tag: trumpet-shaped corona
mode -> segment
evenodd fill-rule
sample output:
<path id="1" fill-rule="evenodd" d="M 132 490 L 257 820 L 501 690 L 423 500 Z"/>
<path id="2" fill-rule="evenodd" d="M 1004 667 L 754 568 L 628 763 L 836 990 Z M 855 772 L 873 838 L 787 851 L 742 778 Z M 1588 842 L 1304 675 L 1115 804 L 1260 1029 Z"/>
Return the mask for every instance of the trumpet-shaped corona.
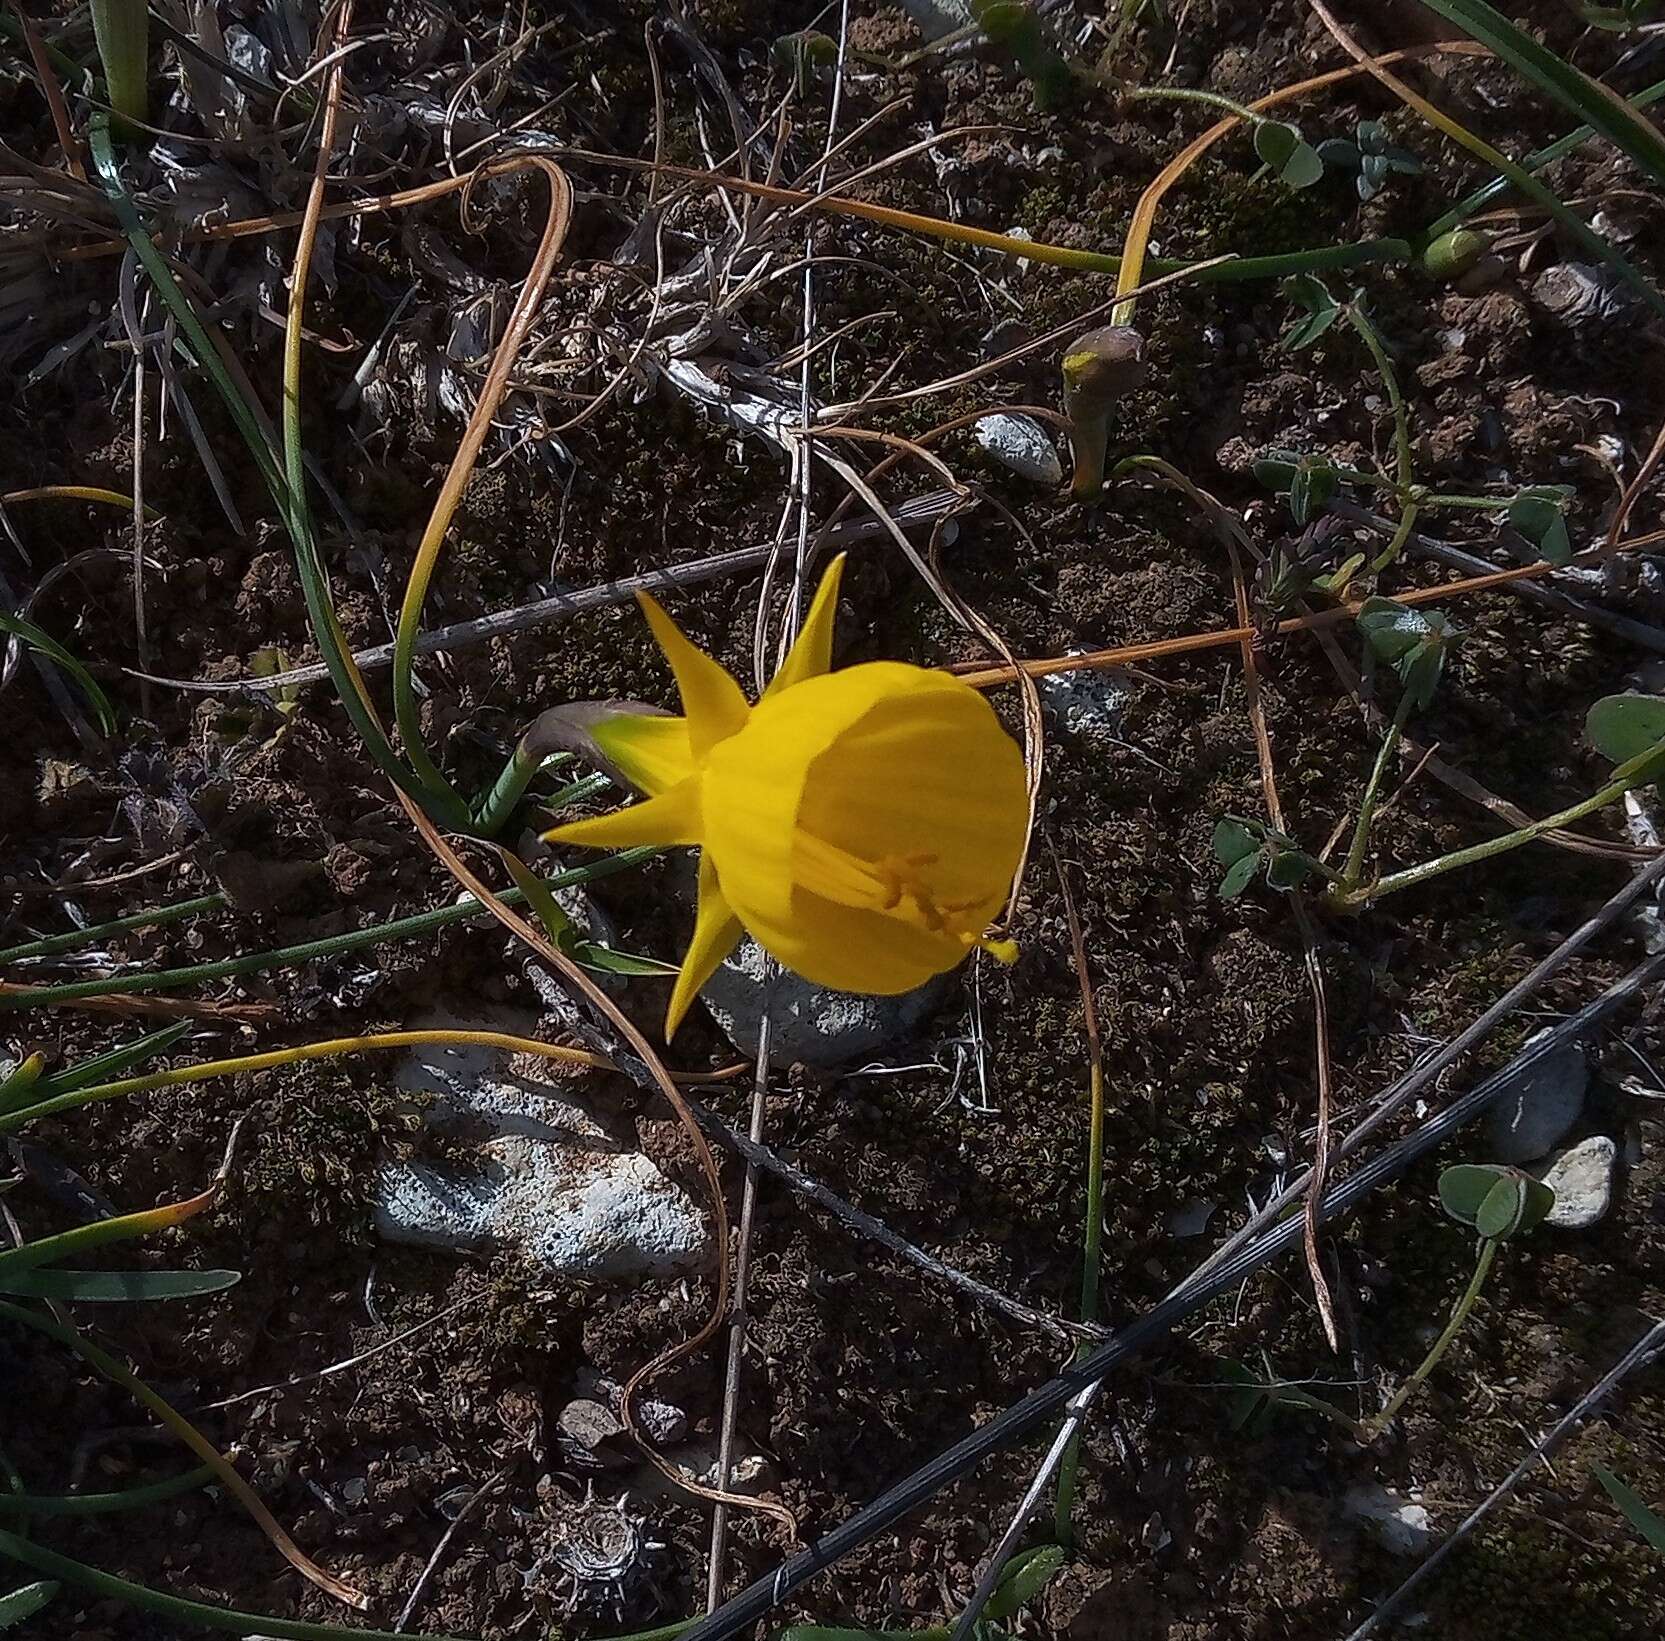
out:
<path id="1" fill-rule="evenodd" d="M 554 828 L 547 840 L 608 848 L 691 845 L 701 849 L 696 925 L 667 1010 L 666 1037 L 672 1036 L 701 986 L 746 932 L 793 972 L 816 984 L 856 992 L 896 995 L 949 968 L 979 944 L 1008 962 L 1016 955 L 1009 942 L 983 939 L 1004 898 L 1024 847 L 1028 808 L 1023 755 L 981 695 L 948 673 L 882 661 L 828 671 L 843 558 L 829 566 L 795 646 L 759 701 L 750 706 L 732 675 L 688 640 L 652 598 L 638 596 L 676 678 L 683 717 L 616 713 L 593 729 L 598 745 L 646 798 L 623 811 Z"/>

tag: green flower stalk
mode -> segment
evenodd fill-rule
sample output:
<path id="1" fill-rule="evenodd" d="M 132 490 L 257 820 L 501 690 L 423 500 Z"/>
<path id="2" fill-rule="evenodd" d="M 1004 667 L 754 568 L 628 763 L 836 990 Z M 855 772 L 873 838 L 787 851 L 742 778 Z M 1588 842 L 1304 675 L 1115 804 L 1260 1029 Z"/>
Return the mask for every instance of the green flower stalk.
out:
<path id="1" fill-rule="evenodd" d="M 148 122 L 148 63 L 149 41 L 147 0 L 91 0 L 90 7 L 97 47 L 112 109 L 126 121 L 142 125 Z"/>
<path id="2" fill-rule="evenodd" d="M 1072 494 L 1083 501 L 1096 495 L 1102 486 L 1111 410 L 1118 398 L 1142 385 L 1148 371 L 1143 359 L 1143 336 L 1130 326 L 1112 326 L 1088 332 L 1071 345 L 1062 362 L 1064 408 L 1069 420 L 1074 462 Z"/>

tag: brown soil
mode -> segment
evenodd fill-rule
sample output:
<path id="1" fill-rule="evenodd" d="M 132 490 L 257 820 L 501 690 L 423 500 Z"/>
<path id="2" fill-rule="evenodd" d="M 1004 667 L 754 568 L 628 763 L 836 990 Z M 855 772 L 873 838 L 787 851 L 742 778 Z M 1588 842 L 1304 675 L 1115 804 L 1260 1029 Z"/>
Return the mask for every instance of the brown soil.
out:
<path id="1" fill-rule="evenodd" d="M 708 1313 L 707 1281 L 559 1287 L 513 1265 L 382 1247 L 369 1219 L 372 1167 L 414 1135 L 374 1057 L 152 1093 L 35 1124 L 6 1199 L 23 1236 L 202 1188 L 240 1114 L 251 1118 L 224 1202 L 186 1229 L 120 1250 L 112 1264 L 232 1268 L 244 1279 L 222 1296 L 74 1312 L 232 1455 L 274 1515 L 372 1600 L 369 1621 L 389 1626 L 463 1499 L 503 1475 L 454 1536 L 412 1626 L 453 1636 L 606 1635 L 699 1610 L 709 1510 L 639 1464 L 581 1474 L 553 1438 L 556 1418 L 588 1370 L 622 1380 Z M 1414 1491 L 1444 1530 L 1460 1519 L 1665 1306 L 1665 1129 L 1651 1087 L 1660 1027 L 1651 1008 L 1605 1030 L 1585 1129 L 1618 1135 L 1629 1161 L 1612 1211 L 1593 1231 L 1541 1231 L 1510 1247 L 1476 1317 L 1390 1438 L 1362 1451 L 1298 1412 L 1253 1435 L 1230 1429 L 1222 1363 L 1322 1385 L 1365 1413 L 1420 1359 L 1469 1270 L 1470 1238 L 1437 1210 L 1435 1166 L 1423 1166 L 1326 1239 L 1345 1338 L 1331 1352 L 1298 1260 L 1255 1280 L 1114 1381 L 1088 1429 L 1077 1548 L 1021 1631 L 1077 1641 L 1323 1641 L 1347 1633 L 1411 1564 L 1343 1516 L 1353 1485 Z M 1214 820 L 1265 811 L 1235 649 L 1153 663 L 1131 690 L 1115 742 L 1049 735 L 1042 824 L 1067 865 L 1103 1024 L 1109 1101 L 1103 1315 L 1142 1313 L 1238 1223 L 1275 1174 L 1268 1141 L 1299 1163 L 1316 1109 L 1312 1004 L 1289 904 L 1262 889 L 1222 903 Z M 218 889 L 226 910 L 102 942 L 109 965 L 157 968 L 206 962 L 362 928 L 447 902 L 455 890 L 419 846 L 325 687 L 281 709 L 159 685 L 141 688 L 121 512 L 75 503 L 12 504 L 23 593 L 70 555 L 104 548 L 47 592 L 35 617 L 87 662 L 118 704 L 120 735 L 83 747 L 26 659 L 8 689 L 0 934 L 6 945 Z M 980 996 L 992 1111 L 951 1095 L 948 1071 L 781 1078 L 770 1100 L 767 1141 L 900 1233 L 1033 1307 L 1073 1313 L 1088 1132 L 1082 1010 L 1055 872 L 1037 848 L 1014 926 L 1024 957 Z M 756 1243 L 741 1433 L 813 1537 L 1043 1380 L 1060 1365 L 1052 1343 L 990 1317 L 766 1184 Z M 460 228 L 454 203 L 365 219 L 313 280 L 307 446 L 353 524 L 316 499 L 336 597 L 356 645 L 385 641 L 429 504 L 461 425 L 423 387 L 467 298 L 449 264 L 476 270 L 508 306 L 542 223 L 541 183 L 506 183 Z M 1548 239 L 1471 295 L 1443 291 L 1418 270 L 1360 269 L 1373 312 L 1396 353 L 1416 427 L 1417 479 L 1438 491 L 1535 482 L 1574 485 L 1576 541 L 1598 540 L 1614 492 L 1602 441 L 1620 441 L 1625 477 L 1665 419 L 1655 328 L 1634 317 L 1573 332 L 1531 298 L 1536 271 L 1574 252 Z M 430 626 L 771 538 L 785 465 L 645 377 L 566 440 L 573 462 L 490 445 L 441 561 Z M 873 178 L 863 197 L 1038 238 L 1116 250 L 1142 187 L 1210 110 L 1082 96 L 1038 115 L 1010 67 L 974 53 L 851 68 L 838 129 L 844 135 L 902 97 L 840 161 L 854 169 L 932 131 L 992 128 Z M 1236 623 L 1229 565 L 1214 535 L 1172 492 L 1114 485 L 1091 507 L 1005 474 L 962 433 L 940 447 L 988 500 L 961 520 L 941 563 L 954 588 L 1023 656 L 1179 635 Z M 1288 529 L 1246 468 L 1255 451 L 1280 444 L 1391 463 L 1391 418 L 1357 342 L 1338 326 L 1314 351 L 1278 345 L 1291 307 L 1269 282 L 1180 288 L 1140 307 L 1151 383 L 1128 402 L 1112 456 L 1150 451 L 1246 515 L 1257 542 Z M 1536 846 L 1321 926 L 1338 1120 L 1467 1022 L 1623 881 L 1618 862 Z M 1624 1641 L 1665 1627 L 1665 1569 L 1612 1508 L 1588 1466 L 1604 1462 L 1655 1503 L 1665 1496 L 1665 1384 L 1641 1374 L 1460 1553 L 1421 1603 L 1432 1635 L 1470 1641 Z M 174 411 L 146 442 L 148 672 L 174 680 L 246 677 L 257 650 L 316 656 L 280 523 L 198 373 L 188 382 L 247 532 L 238 534 Z M 823 335 L 862 317 L 814 382 L 828 401 L 956 374 L 1110 294 L 1108 280 L 829 218 L 814 226 Z M 1591 791 L 1604 766 L 1579 727 L 1593 700 L 1624 686 L 1644 653 L 1602 632 L 1503 594 L 1450 606 L 1468 637 L 1419 732 L 1441 757 L 1535 814 Z M 1427 169 L 1362 207 L 1344 178 L 1293 199 L 1254 179 L 1247 142 L 1220 144 L 1157 220 L 1162 255 L 1264 253 L 1418 231 L 1484 179 L 1380 91 L 1354 86 L 1296 111 L 1314 140 L 1380 117 Z M 460 927 L 178 995 L 267 1007 L 258 1025 L 200 1020 L 172 1054 L 196 1057 L 386 1028 L 436 1005 L 538 1013 L 523 957 L 497 931 Z M 487 784 L 524 726 L 569 699 L 669 697 L 669 680 L 627 605 L 536 628 L 422 663 L 428 743 L 463 790 Z M 116 302 L 119 259 L 63 264 L 69 309 L 44 311 L 25 345 L 1 331 L 10 379 L 0 403 L 3 487 L 103 483 L 130 492 L 131 352 L 101 342 L 29 380 L 47 350 Z M 32 1533 L 56 1551 L 169 1593 L 267 1614 L 351 1623 L 293 1572 L 231 1499 L 195 1491 L 134 1515 L 35 1520 Z M 1039 1457 L 1003 1454 L 790 1602 L 780 1619 L 897 1627 L 950 1622 Z M 27 1492 L 105 1490 L 159 1480 L 191 1462 L 56 1344 L 0 1324 L 0 1365 L 14 1411 L 0 1436 Z M 498 127 L 532 116 L 590 150 L 652 153 L 652 80 L 638 0 L 552 18 L 500 79 Z M 1290 826 L 1315 851 L 1352 810 L 1376 744 L 1321 650 L 1295 637 L 1269 646 L 1264 706 Z M 1340 60 L 1303 4 L 1197 0 L 1178 34 L 1140 28 L 1117 71 L 1250 98 Z M 872 543 L 846 580 L 839 659 L 987 657 L 890 546 Z M 498 40 L 496 8 L 360 7 L 355 30 L 390 37 L 350 59 L 358 90 L 427 85 L 443 104 Z M 609 261 L 642 211 L 640 180 L 575 165 L 582 193 L 540 337 L 581 334 L 628 288 Z M 837 26 L 813 5 L 699 0 L 687 22 L 755 116 L 785 90 L 769 46 L 793 28 Z M 549 1549 L 587 1509 L 621 1503 L 661 1547 L 618 1604 L 572 1605 Z M 1565 128 L 1500 65 L 1448 58 L 1406 72 L 1514 152 Z M 1492 834 L 1496 821 L 1423 774 L 1379 831 L 1384 871 Z M 1468 1084 L 1631 965 L 1636 943 L 1615 930 L 1562 972 L 1439 1097 Z M 662 38 L 666 159 L 703 165 L 730 145 L 723 105 L 685 47 Z M 1001 402 L 1057 403 L 1057 352 L 863 422 L 908 435 Z M 663 862 L 595 891 L 631 949 L 674 956 L 688 912 Z M 671 600 L 691 636 L 748 677 L 759 582 L 754 574 Z M 10 1011 L 11 1050 L 41 1049 L 56 1067 L 136 1034 L 139 1022 L 78 1009 Z M 177 1622 L 69 1589 L 27 1630 L 44 1641 L 151 1641 Z M 1627 249 L 1658 264 L 1658 191 L 1603 149 L 1591 148 L 1550 174 L 1563 199 L 1626 192 L 1641 236 Z M 0 36 L 0 136 L 19 153 L 58 164 L 47 107 Z M 695 1195 L 703 1188 L 665 1111 L 619 1078 L 597 1080 L 604 1105 Z M 438 137 L 386 131 L 350 162 L 368 190 L 410 186 L 444 174 Z M 268 405 L 276 405 L 282 332 L 245 300 L 230 304 L 226 336 Z M 703 1436 L 721 1414 L 721 1352 L 679 1365 L 653 1389 Z M 293 233 L 191 255 L 217 291 L 244 291 L 293 252 Z M 764 363 L 798 344 L 797 273 L 736 315 Z M 335 408 L 364 352 L 392 321 L 387 410 Z M 237 213 L 295 205 L 307 170 L 240 156 L 249 180 Z M 737 1521 L 731 1587 L 771 1569 L 787 1548 L 764 1517 Z M 1527 9 L 1558 48 L 1607 70 L 1624 44 L 1578 32 L 1570 8 Z M 811 167 L 827 131 L 826 81 L 795 106 L 784 175 Z M 896 55 L 918 41 L 899 12 L 857 0 L 850 40 Z M 516 398 L 552 426 L 571 412 L 570 379 L 552 367 Z M 1380 49 L 1421 36 L 1418 7 L 1374 8 L 1360 38 Z M 676 267 L 725 221 L 713 196 L 674 218 Z M 678 1036 L 675 1061 L 700 1068 L 733 1059 L 702 1014 Z M 619 994 L 651 1028 L 664 1005 L 655 982 Z M 11 980 L 79 978 L 74 960 L 11 967 Z M 1484 515 L 1429 520 L 1485 552 Z M 1218 1205 L 1203 1237 L 1176 1238 L 1170 1216 Z M 1383 576 L 1388 592 L 1445 573 L 1408 560 Z M 932 1030 L 969 1030 L 958 987 Z M 1650 561 L 1624 607 L 1652 617 Z M 842 497 L 829 476 L 812 501 L 823 519 Z M 711 1099 L 744 1126 L 738 1083 Z"/>

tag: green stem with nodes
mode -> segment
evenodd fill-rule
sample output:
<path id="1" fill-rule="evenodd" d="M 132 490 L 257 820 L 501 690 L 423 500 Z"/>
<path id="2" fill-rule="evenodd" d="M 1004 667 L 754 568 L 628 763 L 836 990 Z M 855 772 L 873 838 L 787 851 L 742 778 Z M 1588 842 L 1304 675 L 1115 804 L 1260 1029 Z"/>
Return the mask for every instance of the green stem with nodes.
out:
<path id="1" fill-rule="evenodd" d="M 132 914 L 103 923 L 18 945 L 0 950 L 0 964 L 36 957 L 52 956 L 77 950 L 106 938 L 136 929 L 156 927 L 220 909 L 227 905 L 227 897 L 222 893 L 215 893 Z"/>
<path id="2" fill-rule="evenodd" d="M 1501 175 L 1466 196 L 1426 229 L 1422 237 L 1423 243 L 1431 243 L 1507 194 L 1512 185 L 1511 179 Z M 1586 124 L 1578 127 L 1554 142 L 1525 156 L 1520 163 L 1522 170 L 1535 173 L 1577 149 L 1594 136 L 1594 129 Z M 1632 108 L 1643 109 L 1665 98 L 1665 79 L 1661 79 L 1627 98 Z"/>
<path id="3" fill-rule="evenodd" d="M 1395 561 L 1414 527 L 1419 505 L 1414 495 L 1414 476 L 1410 441 L 1408 412 L 1398 380 L 1385 344 L 1375 326 L 1355 302 L 1342 306 L 1347 319 L 1370 353 L 1387 392 L 1393 417 L 1396 464 L 1395 486 L 1401 509 L 1397 527 L 1387 547 L 1372 561 L 1371 570 L 1376 571 Z"/>
<path id="4" fill-rule="evenodd" d="M 1426 1379 L 1447 1351 L 1475 1305 L 1501 1244 L 1497 1239 L 1483 1238 L 1475 1269 L 1445 1328 L 1423 1361 L 1378 1414 L 1363 1424 L 1360 1438 L 1367 1445 L 1386 1429 L 1408 1399 Z"/>
<path id="5" fill-rule="evenodd" d="M 491 915 L 470 896 L 462 902 L 345 934 L 202 965 L 0 992 L 0 1010 L 74 1001 L 93 996 L 164 991 L 324 959 L 389 941 L 423 936 L 455 923 Z M 582 867 L 570 869 L 544 880 L 551 888 L 590 882 L 631 868 L 660 852 L 647 846 L 619 852 Z M 498 897 L 512 906 L 524 900 L 519 890 L 505 890 Z"/>
<path id="6" fill-rule="evenodd" d="M 1385 776 L 1400 742 L 1412 705 L 1411 692 L 1402 689 L 1396 710 L 1386 733 L 1361 801 L 1349 853 L 1339 881 L 1346 892 L 1355 889 L 1360 880 L 1370 832 Z"/>
<path id="7" fill-rule="evenodd" d="M 1621 799 L 1626 791 L 1642 782 L 1655 778 L 1665 767 L 1665 743 L 1649 749 L 1618 768 L 1612 780 L 1592 796 L 1560 812 L 1509 833 L 1414 866 L 1349 891 L 1336 884 L 1328 892 L 1329 903 L 1340 909 L 1354 910 L 1383 897 L 1416 886 L 1444 874 L 1511 851 L 1533 841 L 1548 832 L 1577 822 Z"/>

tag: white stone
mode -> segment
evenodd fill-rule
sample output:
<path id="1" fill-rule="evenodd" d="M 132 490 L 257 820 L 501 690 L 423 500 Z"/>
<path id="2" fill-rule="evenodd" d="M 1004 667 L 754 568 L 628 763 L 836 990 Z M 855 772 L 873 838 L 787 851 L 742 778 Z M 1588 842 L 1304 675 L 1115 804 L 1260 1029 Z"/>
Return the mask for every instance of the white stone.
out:
<path id="1" fill-rule="evenodd" d="M 1066 733 L 1100 745 L 1125 744 L 1121 733 L 1124 708 L 1134 693 L 1125 682 L 1110 672 L 1096 669 L 1047 674 L 1039 680 L 1042 704 L 1055 726 Z M 1070 656 L 1085 652 L 1071 649 Z"/>
<path id="2" fill-rule="evenodd" d="M 1490 1161 L 1514 1164 L 1531 1162 L 1544 1157 L 1562 1140 L 1581 1114 L 1590 1071 L 1582 1048 L 1574 1042 L 1552 1051 L 1518 1075 L 1492 1104 L 1486 1116 Z"/>
<path id="3" fill-rule="evenodd" d="M 1614 1139 L 1596 1134 L 1554 1155 L 1540 1176 L 1555 1193 L 1556 1200 L 1545 1221 L 1549 1225 L 1567 1229 L 1582 1229 L 1597 1223 L 1605 1214 L 1610 1204 L 1617 1150 Z"/>
<path id="4" fill-rule="evenodd" d="M 1056 448 L 1045 430 L 1031 417 L 1001 412 L 983 417 L 974 426 L 974 435 L 980 447 L 995 460 L 1020 476 L 1041 484 L 1055 487 L 1063 481 L 1063 466 Z"/>
<path id="5" fill-rule="evenodd" d="M 395 1082 L 405 1092 L 433 1096 L 425 1116 L 440 1132 L 482 1133 L 465 1162 L 389 1161 L 379 1171 L 374 1218 L 378 1232 L 389 1241 L 453 1252 L 520 1251 L 553 1275 L 589 1279 L 625 1279 L 686 1271 L 700 1264 L 706 1245 L 704 1222 L 689 1197 L 640 1153 L 625 1148 L 597 1122 L 573 1087 L 554 1076 L 547 1062 L 470 1045 L 419 1047 L 401 1058 Z M 529 1035 L 527 1021 L 502 1021 L 502 1028 Z"/>
<path id="6" fill-rule="evenodd" d="M 1418 1555 L 1427 1549 L 1433 1537 L 1431 1520 L 1425 1506 L 1390 1492 L 1375 1482 L 1352 1487 L 1345 1496 L 1344 1510 L 1347 1515 L 1367 1526 L 1387 1549 L 1401 1555 Z"/>

